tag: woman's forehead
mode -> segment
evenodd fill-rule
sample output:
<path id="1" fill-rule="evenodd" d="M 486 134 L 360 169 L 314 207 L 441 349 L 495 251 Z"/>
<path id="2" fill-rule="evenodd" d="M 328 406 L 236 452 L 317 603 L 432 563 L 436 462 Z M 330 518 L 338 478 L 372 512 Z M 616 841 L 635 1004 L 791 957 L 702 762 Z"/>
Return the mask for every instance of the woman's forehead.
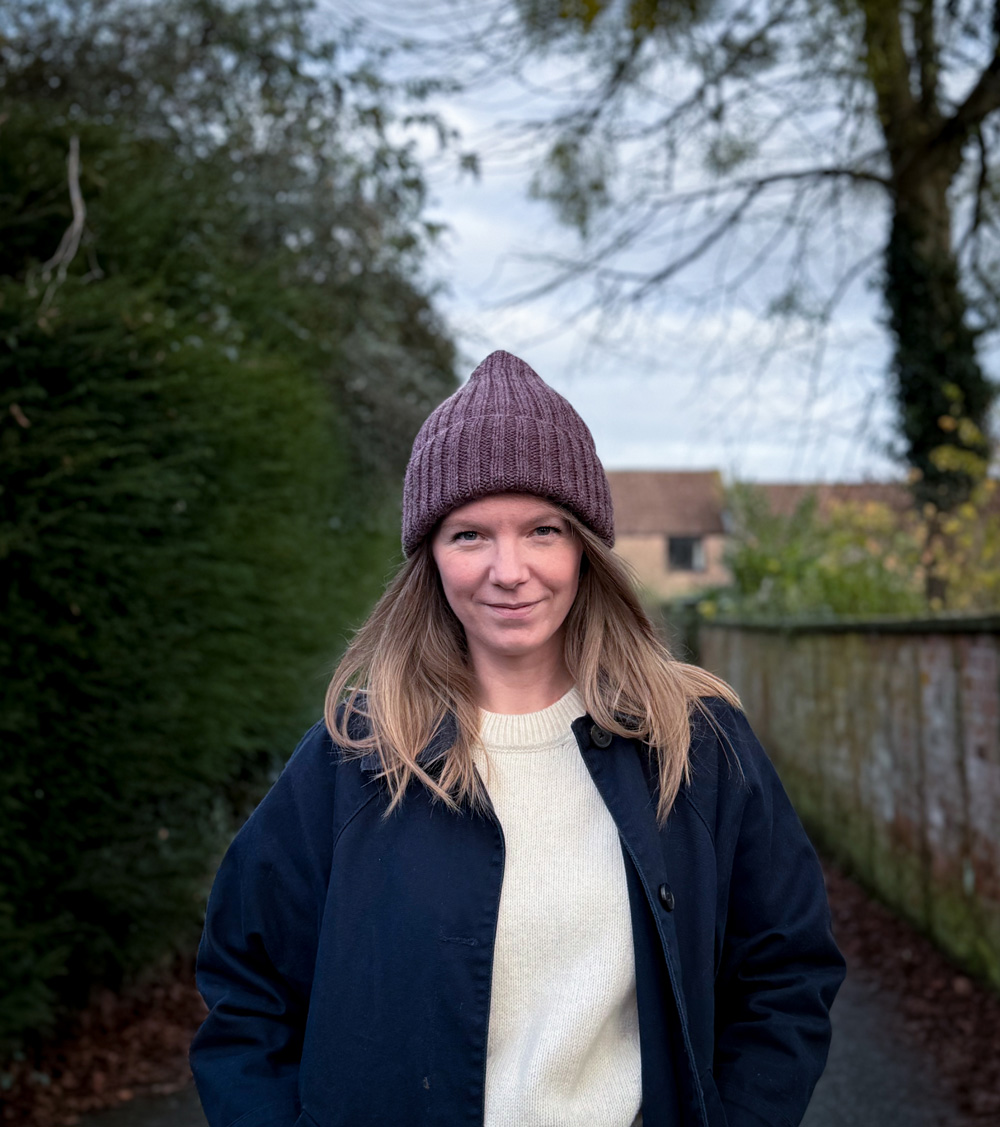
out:
<path id="1" fill-rule="evenodd" d="M 468 502 L 451 511 L 443 520 L 442 524 L 471 519 L 496 520 L 527 520 L 539 516 L 550 518 L 564 516 L 559 506 L 545 498 L 530 494 L 518 493 L 502 493 L 489 495 Z"/>

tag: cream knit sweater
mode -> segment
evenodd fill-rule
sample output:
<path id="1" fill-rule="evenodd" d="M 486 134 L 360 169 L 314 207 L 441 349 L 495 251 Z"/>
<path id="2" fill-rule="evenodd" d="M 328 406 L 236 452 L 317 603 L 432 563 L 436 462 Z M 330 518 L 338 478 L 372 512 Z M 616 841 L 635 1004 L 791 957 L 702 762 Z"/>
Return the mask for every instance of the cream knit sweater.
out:
<path id="1" fill-rule="evenodd" d="M 482 714 L 481 743 L 475 757 L 504 833 L 506 854 L 494 957 L 485 1100 L 485 1127 L 628 1127 L 640 1121 L 641 1081 L 633 947 L 624 864 L 617 830 L 583 762 L 569 724 L 586 711 L 576 688 L 547 709 L 527 715 Z"/>

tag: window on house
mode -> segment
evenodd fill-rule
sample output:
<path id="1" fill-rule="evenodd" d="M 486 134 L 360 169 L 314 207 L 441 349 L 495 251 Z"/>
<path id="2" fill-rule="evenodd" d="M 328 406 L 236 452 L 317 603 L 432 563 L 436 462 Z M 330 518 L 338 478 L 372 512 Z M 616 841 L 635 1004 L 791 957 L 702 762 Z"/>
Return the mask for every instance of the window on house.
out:
<path id="1" fill-rule="evenodd" d="M 705 571 L 704 549 L 703 540 L 698 537 L 669 537 L 668 542 L 668 566 L 670 571 Z"/>

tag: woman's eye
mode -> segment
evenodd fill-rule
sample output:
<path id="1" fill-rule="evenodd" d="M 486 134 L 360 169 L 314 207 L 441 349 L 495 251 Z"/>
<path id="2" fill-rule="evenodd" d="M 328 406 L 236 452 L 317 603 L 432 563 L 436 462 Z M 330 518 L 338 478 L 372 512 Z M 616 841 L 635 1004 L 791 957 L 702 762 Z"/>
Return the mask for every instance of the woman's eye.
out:
<path id="1" fill-rule="evenodd" d="M 558 534 L 561 530 L 554 526 L 540 526 L 534 531 L 541 536 L 548 536 L 554 534 Z"/>
<path id="2" fill-rule="evenodd" d="M 478 535 L 475 531 L 469 530 L 463 530 L 454 534 L 453 540 L 458 541 L 474 541 Z"/>

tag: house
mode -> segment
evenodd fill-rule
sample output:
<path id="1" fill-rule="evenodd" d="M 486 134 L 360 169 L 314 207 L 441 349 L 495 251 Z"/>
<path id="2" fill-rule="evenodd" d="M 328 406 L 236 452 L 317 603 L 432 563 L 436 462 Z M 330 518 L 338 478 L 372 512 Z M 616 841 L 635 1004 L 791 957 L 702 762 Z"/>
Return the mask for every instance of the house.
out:
<path id="1" fill-rule="evenodd" d="M 703 588 L 727 585 L 731 578 L 724 562 L 727 529 L 724 487 L 718 471 L 608 471 L 615 512 L 616 552 L 631 565 L 649 597 L 658 601 L 689 595 Z M 912 497 L 903 483 L 868 482 L 847 484 L 771 483 L 756 485 L 776 515 L 789 516 L 810 493 L 815 496 L 819 515 L 827 514 L 835 503 L 877 501 L 902 515 L 912 507 Z"/>
<path id="2" fill-rule="evenodd" d="M 692 593 L 702 588 L 727 584 L 730 578 L 722 560 L 725 545 L 724 492 L 721 476 L 717 471 L 678 472 L 672 471 L 609 471 L 608 476 L 615 510 L 616 550 L 633 568 L 644 589 L 655 599 L 664 600 Z"/>

